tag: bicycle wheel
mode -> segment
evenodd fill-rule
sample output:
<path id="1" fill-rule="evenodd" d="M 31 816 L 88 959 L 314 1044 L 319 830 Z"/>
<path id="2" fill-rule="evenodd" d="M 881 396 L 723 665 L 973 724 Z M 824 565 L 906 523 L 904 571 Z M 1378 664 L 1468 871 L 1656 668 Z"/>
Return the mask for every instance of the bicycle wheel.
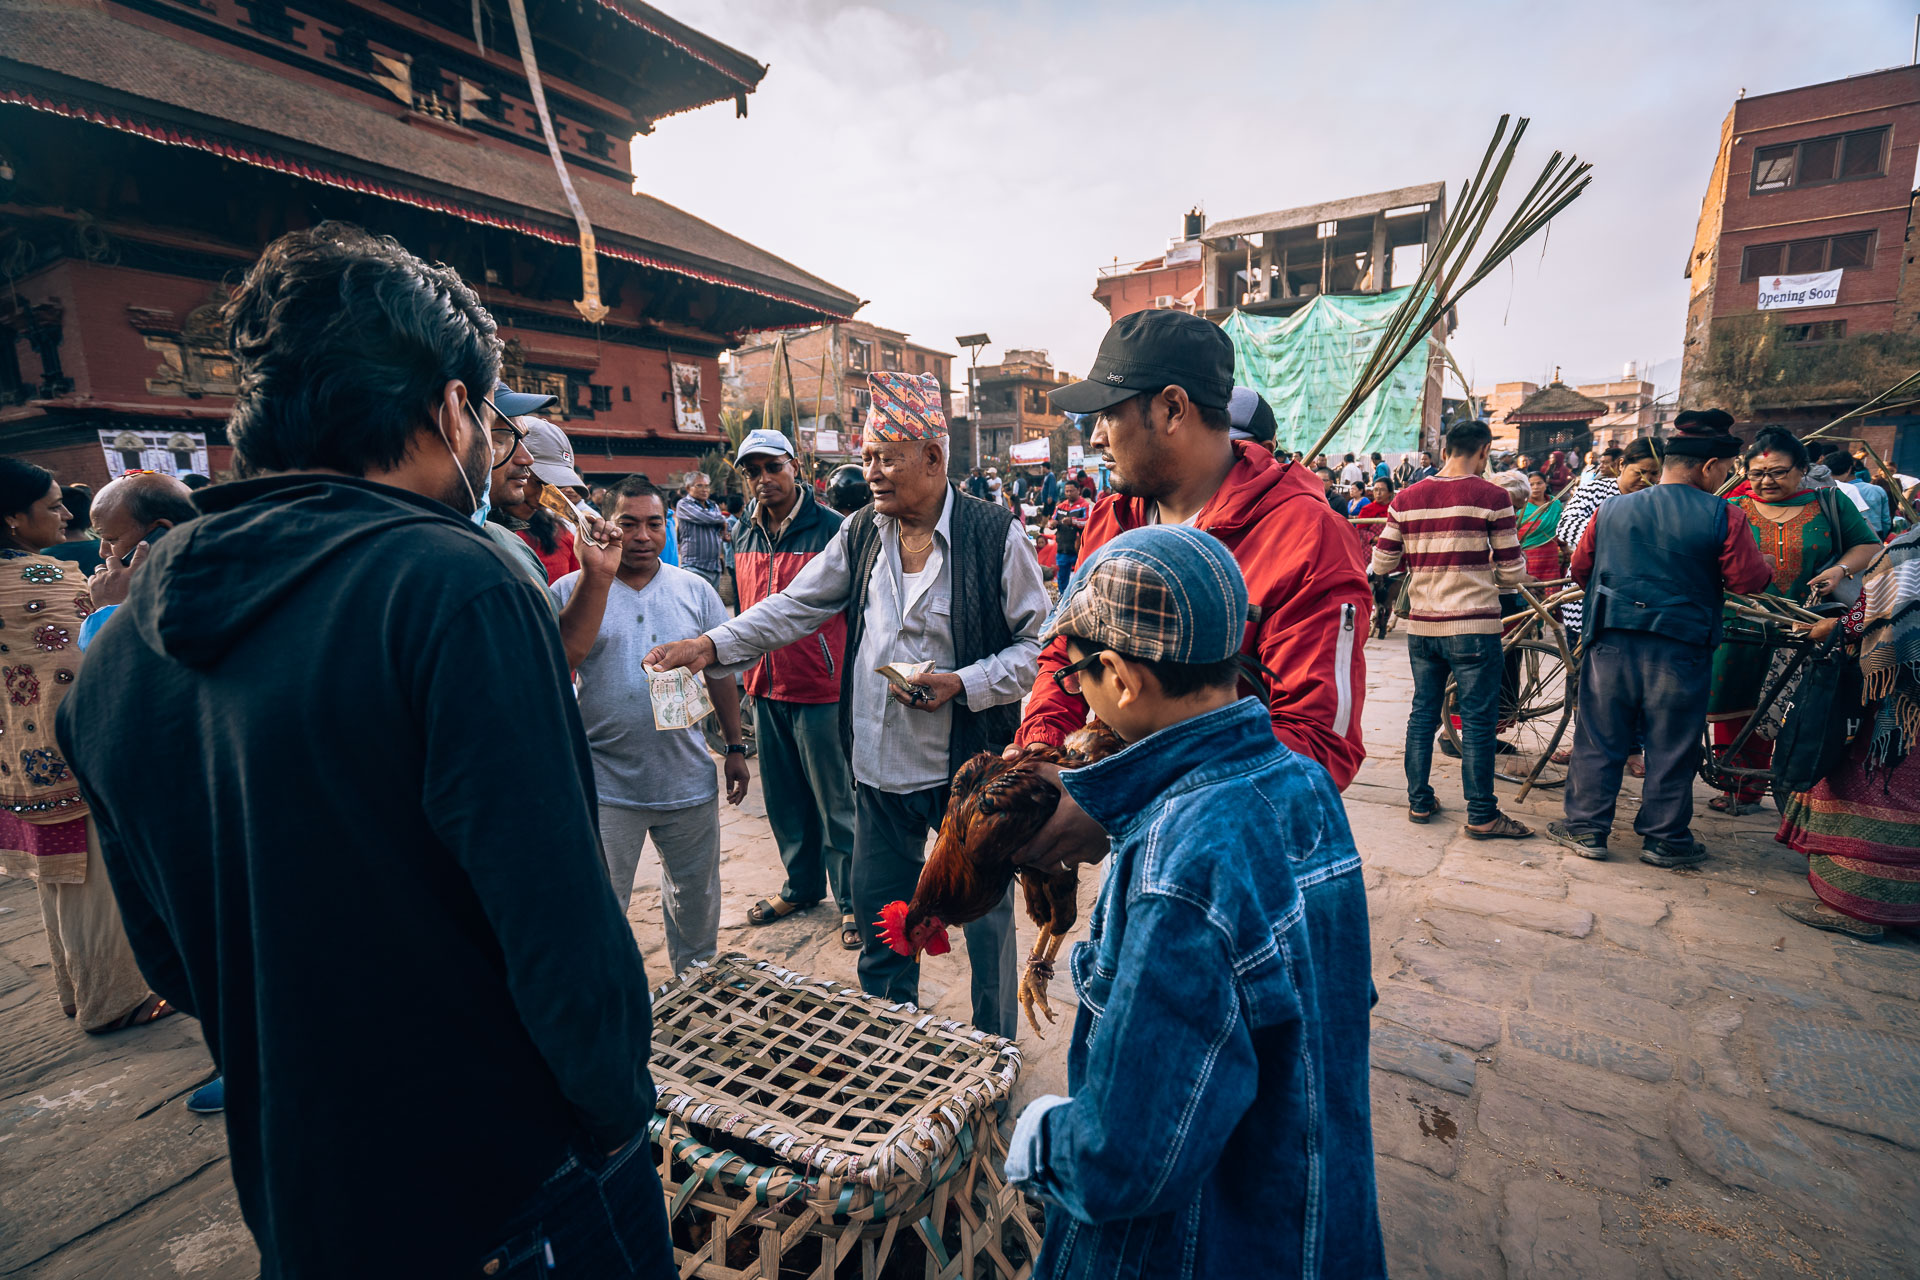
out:
<path id="1" fill-rule="evenodd" d="M 1533 787 L 1553 788 L 1565 785 L 1569 765 L 1553 762 L 1554 751 L 1572 745 L 1568 728 L 1575 699 L 1575 675 L 1556 644 L 1542 638 L 1510 641 L 1504 648 L 1506 670 L 1501 696 L 1494 763 L 1496 778 L 1521 785 L 1531 778 Z M 1463 745 L 1457 717 L 1457 686 L 1450 676 L 1446 687 L 1441 733 L 1456 753 Z"/>

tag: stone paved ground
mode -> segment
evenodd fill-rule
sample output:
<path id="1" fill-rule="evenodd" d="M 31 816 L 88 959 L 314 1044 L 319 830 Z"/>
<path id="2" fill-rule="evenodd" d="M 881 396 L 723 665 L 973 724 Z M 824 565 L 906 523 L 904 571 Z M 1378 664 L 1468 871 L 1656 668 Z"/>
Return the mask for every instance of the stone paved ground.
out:
<path id="1" fill-rule="evenodd" d="M 1801 860 L 1772 842 L 1772 815 L 1698 822 L 1717 857 L 1697 873 L 1666 873 L 1636 862 L 1631 834 L 1616 836 L 1614 860 L 1588 863 L 1543 840 L 1484 845 L 1461 838 L 1457 823 L 1416 828 L 1405 821 L 1400 756 L 1409 685 L 1400 637 L 1369 644 L 1369 761 L 1346 800 L 1367 868 L 1376 984 L 1373 1091 L 1380 1197 L 1395 1277 L 1902 1277 L 1920 1270 L 1920 949 L 1911 940 L 1870 947 L 1794 925 L 1774 904 L 1807 895 Z M 186 1113 L 184 1096 L 211 1074 L 198 1034 L 184 1017 L 102 1039 L 81 1036 L 57 1013 L 31 888 L 0 880 L 0 1275 L 44 1279 L 253 1276 L 257 1265 L 228 1181 L 222 1122 Z M 725 820 L 723 948 L 752 951 L 805 971 L 852 981 L 852 955 L 837 948 L 832 914 L 816 910 L 759 930 L 741 924 L 746 906 L 781 883 L 757 790 Z M 1027 1063 L 1017 1099 L 1062 1088 L 1072 996 L 1064 972 L 1054 985 L 1062 1020 L 1043 1042 L 1022 1037 Z M 958 935 L 955 955 L 927 961 L 922 998 L 940 1013 L 967 1016 L 966 969 Z M 652 973 L 663 970 L 658 889 L 642 888 L 629 911 Z M 1538 828 L 1558 812 L 1551 791 L 1514 810 Z M 1442 759 L 1436 786 L 1458 812 L 1458 771 Z"/>

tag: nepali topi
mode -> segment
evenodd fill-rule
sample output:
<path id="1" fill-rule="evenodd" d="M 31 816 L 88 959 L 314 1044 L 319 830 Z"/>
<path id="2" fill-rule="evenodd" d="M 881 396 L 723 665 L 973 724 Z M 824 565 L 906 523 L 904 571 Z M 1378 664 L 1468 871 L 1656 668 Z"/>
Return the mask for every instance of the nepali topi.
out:
<path id="1" fill-rule="evenodd" d="M 932 374 L 914 374 L 892 371 L 877 371 L 868 374 L 871 393 L 871 402 L 864 429 L 869 438 L 890 442 L 939 439 L 948 435 L 942 392 L 937 378 Z"/>

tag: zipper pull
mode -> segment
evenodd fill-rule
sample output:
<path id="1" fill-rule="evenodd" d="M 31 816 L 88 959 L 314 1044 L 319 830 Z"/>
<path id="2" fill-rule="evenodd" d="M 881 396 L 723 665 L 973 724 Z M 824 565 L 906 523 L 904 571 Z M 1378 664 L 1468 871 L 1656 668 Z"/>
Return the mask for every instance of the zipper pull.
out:
<path id="1" fill-rule="evenodd" d="M 1342 605 L 1342 631 L 1354 631 L 1356 612 L 1355 607 L 1351 602 Z"/>

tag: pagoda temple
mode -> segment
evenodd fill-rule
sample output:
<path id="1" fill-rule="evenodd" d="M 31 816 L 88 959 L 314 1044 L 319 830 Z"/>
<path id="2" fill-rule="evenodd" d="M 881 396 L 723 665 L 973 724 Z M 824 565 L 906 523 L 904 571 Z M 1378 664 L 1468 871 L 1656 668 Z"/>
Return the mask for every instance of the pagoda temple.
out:
<path id="1" fill-rule="evenodd" d="M 555 394 L 584 475 L 676 477 L 721 443 L 719 354 L 753 331 L 845 321 L 861 306 L 856 296 L 672 206 L 633 191 L 628 142 L 677 113 L 728 102 L 743 116 L 765 66 L 636 0 L 0 0 L 0 450 L 54 468 L 63 481 L 97 484 L 128 469 L 220 474 L 231 464 L 223 430 L 235 378 L 218 313 L 225 294 L 275 236 L 331 218 L 356 223 L 461 272 L 500 322 L 509 384 Z M 535 57 L 522 61 L 512 9 L 522 3 Z M 574 199 L 559 178 L 554 152 L 564 160 Z"/>

